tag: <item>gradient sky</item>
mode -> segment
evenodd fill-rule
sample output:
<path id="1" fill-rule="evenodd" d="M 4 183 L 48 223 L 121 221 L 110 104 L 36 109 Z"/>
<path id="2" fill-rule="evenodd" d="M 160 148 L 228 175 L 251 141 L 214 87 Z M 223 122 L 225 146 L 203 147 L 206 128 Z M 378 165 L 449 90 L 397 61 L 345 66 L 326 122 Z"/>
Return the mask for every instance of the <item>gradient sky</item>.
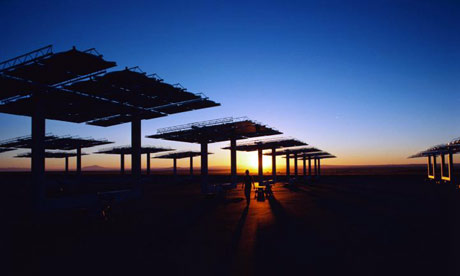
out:
<path id="1" fill-rule="evenodd" d="M 16 1 L 0 1 L 0 23 L 2 27 L 1 61 L 52 43 L 56 52 L 67 50 L 74 45 L 81 50 L 94 47 L 108 60 L 116 61 L 119 69 L 125 66 L 136 66 L 149 73 L 156 73 L 169 83 L 180 83 L 191 92 L 202 92 L 223 106 L 142 122 L 143 136 L 155 133 L 158 128 L 197 121 L 232 116 L 247 116 L 283 131 L 285 135 L 297 138 L 337 155 L 338 159 L 327 160 L 325 164 L 397 164 L 426 162 L 405 157 L 435 144 L 447 142 L 460 135 L 460 1 L 321 1 L 226 1 L 190 1 L 140 2 L 136 1 L 97 3 L 90 1 L 27 2 Z M 47 120 L 47 132 L 111 139 L 120 145 L 130 144 L 130 124 L 105 128 Z M 30 118 L 0 114 L 0 140 L 30 134 Z M 211 144 L 210 165 L 229 165 L 229 152 L 218 149 L 229 143 Z M 118 166 L 119 160 L 116 156 L 84 156 L 84 165 Z M 0 155 L 0 167 L 29 167 L 29 161 L 11 158 L 18 152 Z M 168 146 L 179 149 L 199 149 L 199 145 L 142 139 L 143 144 Z M 256 161 L 255 154 L 242 154 L 240 160 L 252 160 L 248 166 Z M 151 166 L 171 166 L 168 162 L 155 160 Z M 62 161 L 47 161 L 47 167 L 62 166 Z"/>

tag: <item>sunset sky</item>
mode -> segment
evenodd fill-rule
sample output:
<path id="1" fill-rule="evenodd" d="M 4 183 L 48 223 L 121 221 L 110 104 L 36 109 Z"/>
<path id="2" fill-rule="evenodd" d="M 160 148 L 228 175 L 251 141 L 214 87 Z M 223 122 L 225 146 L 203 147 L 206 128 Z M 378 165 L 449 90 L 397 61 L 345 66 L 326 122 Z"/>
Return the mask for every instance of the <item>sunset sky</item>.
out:
<path id="1" fill-rule="evenodd" d="M 279 129 L 285 136 L 297 138 L 339 156 L 323 163 L 347 165 L 424 163 L 424 159 L 406 159 L 409 155 L 436 144 L 448 142 L 460 134 L 460 1 L 321 1 L 246 1 L 166 1 L 157 3 L 153 1 L 101 4 L 89 1 L 26 2 L 25 1 L 0 1 L 0 23 L 3 27 L 0 60 L 5 60 L 52 43 L 56 52 L 68 50 L 74 45 L 81 50 L 94 47 L 108 60 L 117 62 L 119 68 L 138 66 L 147 73 L 156 73 L 169 83 L 180 83 L 190 91 L 204 93 L 222 106 L 142 122 L 142 136 L 154 134 L 158 128 L 211 119 L 246 116 Z M 130 124 L 125 124 L 107 128 L 47 120 L 47 132 L 59 135 L 76 135 L 85 137 L 106 138 L 120 145 L 130 144 Z M 30 134 L 30 118 L 0 114 L 0 140 Z M 210 144 L 210 166 L 229 166 L 229 151 L 219 150 L 229 143 Z M 93 155 L 83 157 L 83 166 L 97 165 L 114 168 L 119 166 L 119 156 Z M 0 167 L 29 167 L 30 160 L 11 158 L 24 150 L 0 154 Z M 199 150 L 199 145 L 155 140 L 143 138 L 142 144 L 166 146 L 182 150 Z M 240 166 L 253 167 L 256 161 L 255 153 L 245 154 L 238 155 Z M 63 160 L 48 160 L 46 168 L 63 168 Z M 168 167 L 173 163 L 163 160 L 153 160 L 152 167 Z M 188 161 L 184 159 L 178 166 L 186 166 Z M 270 157 L 264 163 L 270 168 Z"/>

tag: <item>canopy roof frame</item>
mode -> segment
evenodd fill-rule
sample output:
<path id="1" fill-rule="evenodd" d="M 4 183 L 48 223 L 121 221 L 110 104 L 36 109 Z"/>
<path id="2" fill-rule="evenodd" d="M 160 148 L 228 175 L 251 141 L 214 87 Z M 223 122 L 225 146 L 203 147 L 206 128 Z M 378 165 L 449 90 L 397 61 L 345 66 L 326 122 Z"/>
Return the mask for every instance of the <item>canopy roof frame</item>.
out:
<path id="1" fill-rule="evenodd" d="M 158 155 L 151 158 L 160 159 L 180 159 L 193 157 L 200 156 L 201 154 L 201 152 L 197 151 L 175 151 L 175 152 Z M 208 152 L 207 154 L 214 154 L 209 152 Z"/>

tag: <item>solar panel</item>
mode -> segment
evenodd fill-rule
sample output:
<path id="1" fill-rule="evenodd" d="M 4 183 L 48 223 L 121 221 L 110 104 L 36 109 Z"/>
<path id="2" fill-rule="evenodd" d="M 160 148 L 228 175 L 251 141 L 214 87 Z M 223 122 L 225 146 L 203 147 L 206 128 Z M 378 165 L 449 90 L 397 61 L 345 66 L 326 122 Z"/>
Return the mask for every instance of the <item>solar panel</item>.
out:
<path id="1" fill-rule="evenodd" d="M 296 148 L 289 148 L 281 150 L 275 152 L 275 155 L 279 155 L 294 154 L 296 153 L 299 154 L 316 153 L 323 152 L 319 149 L 314 147 L 298 147 Z M 272 155 L 272 153 L 267 153 L 264 155 Z"/>
<path id="2" fill-rule="evenodd" d="M 120 147 L 115 147 L 106 149 L 102 149 L 95 153 L 102 154 L 127 154 L 127 155 L 132 153 L 132 147 L 130 146 L 118 146 Z M 149 146 L 145 146 L 141 147 L 141 152 L 142 154 L 149 153 L 155 153 L 174 150 L 175 149 L 168 148 Z"/>
<path id="3" fill-rule="evenodd" d="M 72 157 L 76 157 L 77 155 L 76 153 L 70 152 L 55 152 L 45 151 L 45 158 L 61 158 Z M 16 158 L 31 158 L 32 156 L 33 155 L 29 152 L 27 153 L 20 154 L 16 156 L 14 157 Z M 81 155 L 88 155 L 85 153 L 81 153 Z"/>
<path id="4" fill-rule="evenodd" d="M 11 151 L 16 149 L 14 148 L 0 148 L 0 153 Z"/>
<path id="5" fill-rule="evenodd" d="M 3 73 L 14 77 L 39 83 L 48 85 L 55 84 L 89 74 L 95 72 L 110 68 L 115 66 L 116 62 L 105 61 L 102 56 L 96 55 L 88 51 L 79 51 L 74 48 L 71 50 L 59 53 L 53 54 L 37 61 L 26 65 L 9 70 L 4 71 Z"/>
<path id="6" fill-rule="evenodd" d="M 131 69 L 120 70 L 106 73 L 105 70 L 116 65 L 115 62 L 107 61 L 93 49 L 86 51 L 79 51 L 74 48 L 68 51 L 54 54 L 50 47 L 35 51 L 27 54 L 1 63 L 2 69 L 0 73 L 0 112 L 17 115 L 32 116 L 37 104 L 35 98 L 39 99 L 39 105 L 44 111 L 44 118 L 79 123 L 86 122 L 91 125 L 108 126 L 129 122 L 135 119 L 153 119 L 177 113 L 221 105 L 200 94 L 192 93 L 183 88 L 168 84 L 157 78 Z"/>
<path id="7" fill-rule="evenodd" d="M 202 155 L 201 154 L 201 152 L 189 151 L 177 151 L 179 152 L 174 152 L 156 156 L 152 158 L 167 159 L 177 159 L 188 158 L 198 156 Z M 208 152 L 207 154 L 213 154 Z"/>
<path id="8" fill-rule="evenodd" d="M 255 151 L 259 149 L 267 149 L 282 148 L 298 146 L 307 145 L 307 144 L 296 139 L 288 138 L 279 138 L 275 139 L 271 139 L 257 140 L 239 144 L 236 146 L 236 150 L 241 151 Z M 231 145 L 223 148 L 221 149 L 231 149 Z"/>
<path id="9" fill-rule="evenodd" d="M 98 140 L 90 138 L 83 138 L 68 136 L 57 136 L 48 134 L 45 136 L 44 143 L 45 149 L 60 150 L 73 150 L 79 148 L 85 148 L 108 144 L 113 143 L 103 139 Z M 0 147 L 30 148 L 32 148 L 32 136 L 22 136 L 24 137 L 19 137 L 2 141 L 0 141 Z"/>
<path id="10" fill-rule="evenodd" d="M 146 136 L 148 138 L 161 139 L 173 141 L 177 141 L 195 143 L 211 143 L 225 141 L 232 139 L 243 139 L 263 136 L 281 134 L 278 130 L 248 119 L 246 118 L 224 118 L 222 119 L 212 120 L 167 128 L 158 130 L 157 134 Z"/>
<path id="11" fill-rule="evenodd" d="M 436 156 L 449 153 L 456 154 L 460 152 L 460 139 L 455 139 L 449 143 L 445 144 L 442 144 L 434 146 L 410 156 L 407 158 L 417 158 L 431 156 Z"/>

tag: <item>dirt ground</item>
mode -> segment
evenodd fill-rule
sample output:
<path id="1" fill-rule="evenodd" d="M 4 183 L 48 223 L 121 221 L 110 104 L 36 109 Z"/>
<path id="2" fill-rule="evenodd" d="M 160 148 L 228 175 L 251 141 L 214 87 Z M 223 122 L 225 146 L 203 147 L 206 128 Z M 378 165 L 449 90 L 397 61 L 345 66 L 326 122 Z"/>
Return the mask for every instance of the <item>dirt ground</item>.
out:
<path id="1" fill-rule="evenodd" d="M 3 255 L 2 275 L 339 275 L 460 275 L 458 267 L 460 222 L 459 216 L 460 192 L 449 187 L 427 183 L 422 176 L 326 176 L 317 181 L 288 186 L 282 183 L 275 184 L 272 196 L 260 201 L 253 198 L 248 209 L 241 188 L 230 190 L 225 198 L 205 197 L 201 195 L 198 183 L 183 181 L 179 184 L 155 182 L 146 183 L 142 199 L 113 205 L 107 220 L 88 210 L 52 212 L 38 218 L 27 215 L 27 187 L 7 189 L 16 180 L 12 177 L 2 179 L 3 190 L 1 207 L 2 231 L 0 247 Z"/>

